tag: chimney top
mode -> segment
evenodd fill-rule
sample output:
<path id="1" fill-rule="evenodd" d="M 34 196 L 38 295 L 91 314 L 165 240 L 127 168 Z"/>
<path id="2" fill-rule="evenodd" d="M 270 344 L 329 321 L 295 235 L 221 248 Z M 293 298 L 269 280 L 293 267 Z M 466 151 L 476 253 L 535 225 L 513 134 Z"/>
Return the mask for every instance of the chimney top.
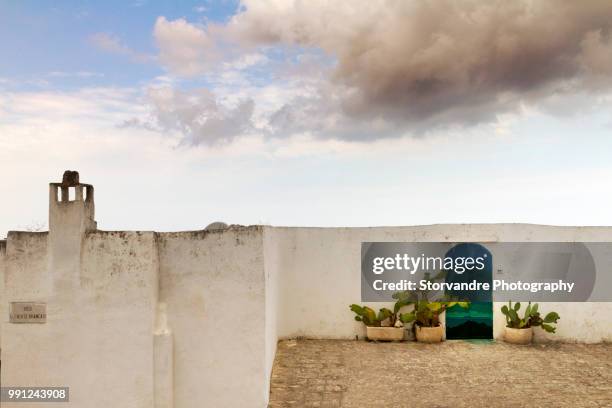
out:
<path id="1" fill-rule="evenodd" d="M 76 171 L 66 170 L 63 175 L 62 184 L 63 186 L 70 187 L 78 186 L 80 184 L 79 181 L 79 173 Z"/>

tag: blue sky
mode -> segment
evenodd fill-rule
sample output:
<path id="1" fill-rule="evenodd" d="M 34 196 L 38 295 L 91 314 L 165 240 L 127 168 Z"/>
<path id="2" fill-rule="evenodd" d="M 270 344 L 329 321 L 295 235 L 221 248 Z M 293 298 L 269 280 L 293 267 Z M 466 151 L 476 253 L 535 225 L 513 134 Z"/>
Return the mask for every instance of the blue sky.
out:
<path id="1" fill-rule="evenodd" d="M 224 21 L 236 11 L 239 5 L 234 1 L 209 2 L 193 1 L 112 1 L 98 2 L 70 1 L 48 2 L 26 1 L 21 2 L 1 1 L 0 6 L 0 35 L 5 41 L 0 45 L 5 63 L 0 65 L 0 76 L 25 80 L 33 80 L 47 77 L 52 73 L 73 73 L 86 72 L 99 74 L 95 76 L 68 79 L 57 76 L 52 79 L 50 86 L 69 87 L 98 85 L 111 86 L 132 86 L 163 74 L 164 70 L 155 64 L 135 64 L 120 55 L 110 55 L 102 53 L 91 44 L 90 37 L 98 33 L 105 33 L 114 35 L 131 48 L 141 53 L 152 55 L 156 53 L 152 32 L 157 16 L 164 16 L 171 19 L 185 18 L 195 23 L 203 23 L 207 21 Z"/>
<path id="2" fill-rule="evenodd" d="M 80 170 L 82 180 L 96 185 L 97 217 L 101 229 L 179 230 L 200 229 L 214 221 L 244 224 L 331 226 L 403 225 L 451 222 L 520 222 L 575 225 L 610 225 L 611 134 L 612 45 L 605 21 L 611 6 L 586 7 L 576 19 L 572 6 L 543 1 L 540 10 L 502 2 L 479 5 L 478 14 L 457 1 L 452 7 L 422 3 L 261 1 L 234 2 L 118 2 L 0 2 L 0 169 L 4 181 L 0 186 L 0 238 L 9 230 L 46 228 L 47 183 L 58 180 L 65 169 Z M 491 26 L 501 33 L 491 40 Z"/>

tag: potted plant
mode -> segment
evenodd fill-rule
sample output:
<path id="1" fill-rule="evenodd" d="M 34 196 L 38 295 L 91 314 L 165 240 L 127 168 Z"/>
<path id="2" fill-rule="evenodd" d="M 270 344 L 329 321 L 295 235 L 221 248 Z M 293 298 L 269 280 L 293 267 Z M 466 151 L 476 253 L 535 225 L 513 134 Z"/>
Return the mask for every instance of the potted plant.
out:
<path id="1" fill-rule="evenodd" d="M 380 341 L 399 341 L 403 340 L 405 330 L 403 326 L 400 311 L 404 307 L 411 303 L 407 298 L 397 299 L 394 305 L 393 311 L 387 308 L 381 308 L 377 314 L 371 307 L 354 304 L 350 305 L 350 310 L 356 313 L 355 320 L 364 323 L 366 327 L 366 335 L 369 340 Z"/>
<path id="2" fill-rule="evenodd" d="M 433 343 L 441 342 L 444 335 L 444 327 L 440 321 L 441 314 L 445 312 L 447 308 L 457 305 L 463 308 L 469 307 L 469 302 L 446 301 L 432 302 L 424 299 L 414 303 L 414 311 L 404 314 L 400 316 L 403 323 L 408 323 L 413 322 L 413 329 L 415 333 L 416 340 L 420 342 Z"/>
<path id="3" fill-rule="evenodd" d="M 429 290 L 417 290 L 395 293 L 393 297 L 406 303 L 415 305 L 413 311 L 409 313 L 402 314 L 400 318 L 403 324 L 411 323 L 417 341 L 421 342 L 434 343 L 441 342 L 444 336 L 444 327 L 440 321 L 440 316 L 449 308 L 453 306 L 458 305 L 463 308 L 469 307 L 469 302 L 461 301 L 429 301 Z M 443 280 L 446 275 L 446 271 L 442 271 L 432 278 L 430 273 L 425 273 L 424 279 L 434 282 Z M 449 299 L 448 294 L 443 297 Z"/>
<path id="4" fill-rule="evenodd" d="M 521 306 L 520 302 L 516 302 L 513 307 L 511 300 L 505 305 L 500 309 L 505 316 L 507 324 L 505 330 L 504 338 L 506 342 L 516 344 L 528 344 L 532 341 L 533 335 L 533 328 L 538 326 L 550 333 L 555 333 L 556 327 L 552 325 L 557 323 L 560 318 L 557 312 L 550 312 L 543 319 L 540 315 L 537 303 L 532 305 L 530 301 L 524 313 L 523 319 L 519 317 L 519 311 Z"/>

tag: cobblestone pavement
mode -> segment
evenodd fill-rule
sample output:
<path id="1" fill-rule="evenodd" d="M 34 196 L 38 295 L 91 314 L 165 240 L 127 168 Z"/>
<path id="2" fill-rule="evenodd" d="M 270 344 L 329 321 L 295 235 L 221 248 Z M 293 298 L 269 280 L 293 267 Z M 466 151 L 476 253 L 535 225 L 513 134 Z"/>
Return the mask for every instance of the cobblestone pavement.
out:
<path id="1" fill-rule="evenodd" d="M 310 340 L 279 341 L 277 355 L 273 370 L 269 407 L 332 407 L 355 408 L 382 407 L 430 408 L 463 407 L 612 407 L 612 345 L 552 344 L 519 346 L 496 342 L 447 341 L 441 344 L 399 343 L 371 343 L 362 341 Z"/>

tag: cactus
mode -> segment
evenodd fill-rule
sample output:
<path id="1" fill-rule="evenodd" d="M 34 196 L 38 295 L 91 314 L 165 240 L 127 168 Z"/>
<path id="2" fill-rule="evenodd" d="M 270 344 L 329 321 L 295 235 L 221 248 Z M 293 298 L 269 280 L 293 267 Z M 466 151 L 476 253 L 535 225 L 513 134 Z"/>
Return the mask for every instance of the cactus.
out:
<path id="1" fill-rule="evenodd" d="M 507 305 L 502 306 L 501 310 L 506 319 L 507 327 L 519 329 L 533 327 L 540 327 L 544 330 L 550 333 L 555 333 L 556 327 L 552 325 L 557 323 L 560 318 L 559 314 L 556 312 L 550 312 L 543 318 L 540 316 L 538 303 L 532 305 L 530 301 L 522 318 L 518 316 L 521 305 L 520 302 L 516 302 L 513 306 L 510 300 Z"/>
<path id="2" fill-rule="evenodd" d="M 458 305 L 463 308 L 469 308 L 469 302 L 457 301 L 451 301 L 449 296 L 446 296 L 447 301 L 429 301 L 428 298 L 429 291 L 425 290 L 418 290 L 414 291 L 407 291 L 394 294 L 393 297 L 399 300 L 411 300 L 414 307 L 413 311 L 399 315 L 400 320 L 405 324 L 412 322 L 422 327 L 437 327 L 440 323 L 440 316 L 449 308 Z M 442 271 L 432 278 L 429 272 L 425 273 L 424 279 L 434 282 L 444 280 L 446 272 Z"/>
<path id="3" fill-rule="evenodd" d="M 411 304 L 412 303 L 407 297 L 402 297 L 397 300 L 394 305 L 393 310 L 386 308 L 381 308 L 377 314 L 374 310 L 367 306 L 362 306 L 355 304 L 349 306 L 350 310 L 355 313 L 355 320 L 358 321 L 363 322 L 366 326 L 381 327 L 383 322 L 388 321 L 388 325 L 392 327 L 395 326 L 398 320 L 404 322 L 400 318 L 401 315 L 399 313 L 402 308 Z"/>
<path id="4" fill-rule="evenodd" d="M 469 306 L 469 302 L 446 301 L 435 302 L 431 302 L 427 300 L 421 300 L 415 303 L 415 307 L 413 311 L 409 313 L 400 314 L 400 318 L 403 323 L 413 322 L 422 327 L 437 327 L 440 323 L 440 316 L 449 308 L 453 306 L 458 305 L 463 308 L 467 308 Z"/>
<path id="5" fill-rule="evenodd" d="M 380 326 L 380 322 L 377 318 L 376 312 L 372 309 L 366 306 L 360 306 L 356 304 L 350 305 L 350 309 L 356 314 L 355 319 L 357 321 L 363 322 L 367 326 Z"/>
<path id="6" fill-rule="evenodd" d="M 469 302 L 455 301 L 428 301 L 428 290 L 411 291 L 397 292 L 392 296 L 396 301 L 392 310 L 385 308 L 380 309 L 378 314 L 372 309 L 366 306 L 361 306 L 353 304 L 348 307 L 356 314 L 355 320 L 362 322 L 367 326 L 381 327 L 383 321 L 388 320 L 390 326 L 394 326 L 399 321 L 404 324 L 413 323 L 423 327 L 437 327 L 440 323 L 440 316 L 449 308 L 453 306 L 458 305 L 463 308 L 469 307 Z M 446 272 L 442 271 L 432 278 L 429 272 L 425 274 L 424 278 L 431 281 L 438 281 L 444 279 Z M 412 311 L 405 313 L 399 313 L 403 308 L 410 305 L 414 306 Z"/>

